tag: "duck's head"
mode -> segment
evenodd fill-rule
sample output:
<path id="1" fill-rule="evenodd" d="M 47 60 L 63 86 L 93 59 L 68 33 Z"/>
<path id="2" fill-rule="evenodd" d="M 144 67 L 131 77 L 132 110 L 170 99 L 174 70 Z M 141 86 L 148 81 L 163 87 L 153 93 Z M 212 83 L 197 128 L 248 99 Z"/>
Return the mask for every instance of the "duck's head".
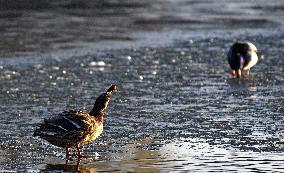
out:
<path id="1" fill-rule="evenodd" d="M 91 112 L 90 111 L 90 115 L 96 116 L 97 115 L 100 113 L 103 113 L 104 111 L 107 107 L 111 97 L 114 91 L 117 90 L 117 86 L 116 85 L 112 85 L 106 92 L 101 94 L 96 100 L 93 108 Z"/>

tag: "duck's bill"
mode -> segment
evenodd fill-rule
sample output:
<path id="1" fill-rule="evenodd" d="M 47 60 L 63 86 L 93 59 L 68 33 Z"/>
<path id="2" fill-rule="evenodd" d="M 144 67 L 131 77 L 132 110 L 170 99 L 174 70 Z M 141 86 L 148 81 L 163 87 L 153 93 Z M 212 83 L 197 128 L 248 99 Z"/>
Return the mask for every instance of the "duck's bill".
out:
<path id="1" fill-rule="evenodd" d="M 117 90 L 117 86 L 116 85 L 112 85 L 107 91 L 106 93 L 110 96 L 111 96 L 113 91 Z"/>

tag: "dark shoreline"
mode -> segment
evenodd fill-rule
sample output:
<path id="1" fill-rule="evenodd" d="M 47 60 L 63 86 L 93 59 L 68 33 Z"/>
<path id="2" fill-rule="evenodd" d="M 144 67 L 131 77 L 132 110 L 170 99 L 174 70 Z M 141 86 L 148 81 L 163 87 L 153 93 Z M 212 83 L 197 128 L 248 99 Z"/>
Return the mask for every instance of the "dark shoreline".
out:
<path id="1" fill-rule="evenodd" d="M 93 1 L 88 1 L 68 0 L 59 2 L 55 1 L 38 1 L 32 0 L 24 1 L 12 0 L 14 1 L 1 0 L 0 5 L 1 9 L 0 14 L 0 58 L 6 57 L 25 56 L 45 54 L 52 52 L 92 47 L 103 48 L 107 47 L 111 48 L 121 44 L 126 44 L 131 45 L 132 43 L 144 41 L 145 37 L 148 39 L 144 44 L 153 44 L 151 37 L 162 42 L 168 42 L 167 33 L 170 34 L 171 39 L 175 39 L 172 33 L 184 33 L 191 32 L 193 36 L 195 32 L 211 32 L 230 31 L 262 29 L 265 30 L 283 30 L 283 21 L 281 17 L 284 13 L 283 2 L 278 2 L 270 3 L 263 0 L 258 0 L 259 3 L 240 1 L 189 1 L 185 0 L 175 1 L 166 0 L 144 1 L 119 1 L 115 0 Z"/>

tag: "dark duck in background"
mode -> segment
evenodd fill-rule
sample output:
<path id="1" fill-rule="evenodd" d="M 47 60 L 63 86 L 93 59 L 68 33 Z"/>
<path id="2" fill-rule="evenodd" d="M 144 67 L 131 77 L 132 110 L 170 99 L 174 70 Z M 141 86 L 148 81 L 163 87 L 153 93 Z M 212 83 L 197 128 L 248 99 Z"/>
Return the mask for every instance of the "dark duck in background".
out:
<path id="1" fill-rule="evenodd" d="M 116 85 L 112 85 L 107 91 L 99 96 L 96 100 L 93 108 L 90 113 L 75 110 L 65 111 L 57 116 L 49 119 L 45 119 L 43 123 L 38 126 L 40 127 L 36 129 L 33 136 L 38 136 L 46 140 L 50 143 L 56 146 L 66 148 L 66 157 L 71 156 L 71 147 L 76 147 L 77 151 L 77 157 L 82 157 L 86 156 L 80 152 L 80 148 L 84 145 L 88 144 L 95 140 L 103 131 L 103 121 L 105 110 L 107 107 L 113 92 L 117 89 Z"/>
<path id="2" fill-rule="evenodd" d="M 235 42 L 231 47 L 228 53 L 228 61 L 230 66 L 232 70 L 232 74 L 233 78 L 241 78 L 242 76 L 242 71 L 246 72 L 245 73 L 246 78 L 249 79 L 250 75 L 250 68 L 252 68 L 258 61 L 257 49 L 256 46 L 249 42 Z"/>

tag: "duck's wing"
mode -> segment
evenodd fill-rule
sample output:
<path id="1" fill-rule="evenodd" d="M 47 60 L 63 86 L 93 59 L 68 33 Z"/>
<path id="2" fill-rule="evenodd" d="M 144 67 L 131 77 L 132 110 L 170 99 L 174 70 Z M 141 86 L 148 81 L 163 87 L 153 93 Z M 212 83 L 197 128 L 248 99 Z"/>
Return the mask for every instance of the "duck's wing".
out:
<path id="1" fill-rule="evenodd" d="M 231 68 L 231 69 L 236 70 L 240 68 L 240 62 L 239 57 L 235 50 L 234 46 L 232 46 L 229 51 L 227 55 L 227 59 Z"/>
<path id="2" fill-rule="evenodd" d="M 50 137 L 65 138 L 69 138 L 72 136 L 76 136 L 76 138 L 80 138 L 80 137 L 85 134 L 83 132 L 88 128 L 89 124 L 85 120 L 87 119 L 84 117 L 88 116 L 88 114 L 83 112 L 71 110 L 72 111 L 66 111 L 59 115 L 59 116 L 48 119 L 45 119 L 43 123 L 41 124 L 40 124 L 39 128 L 35 130 L 34 135 L 35 136 L 39 136 L 43 138 Z"/>

